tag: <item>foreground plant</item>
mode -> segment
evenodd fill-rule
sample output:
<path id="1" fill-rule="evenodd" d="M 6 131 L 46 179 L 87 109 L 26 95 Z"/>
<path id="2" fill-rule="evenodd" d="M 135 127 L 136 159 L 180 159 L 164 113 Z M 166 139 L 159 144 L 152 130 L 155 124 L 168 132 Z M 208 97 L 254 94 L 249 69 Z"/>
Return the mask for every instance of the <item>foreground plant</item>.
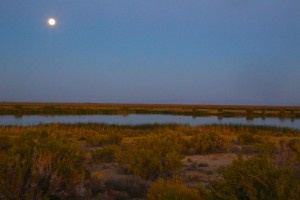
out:
<path id="1" fill-rule="evenodd" d="M 266 144 L 259 150 L 259 154 L 250 159 L 246 160 L 241 157 L 233 162 L 231 165 L 220 170 L 220 173 L 224 178 L 209 186 L 210 194 L 208 199 L 229 200 L 233 199 L 240 200 L 238 199 L 258 200 L 263 199 L 267 200 L 280 199 L 288 199 L 295 200 L 299 199 L 300 193 L 300 181 L 293 172 L 293 168 L 288 167 L 283 164 L 279 166 L 275 164 L 275 153 L 274 148 L 270 145 Z"/>
<path id="2" fill-rule="evenodd" d="M 181 183 L 179 179 L 175 178 L 175 179 L 166 180 L 162 179 L 159 179 L 152 184 L 147 194 L 148 200 L 199 200 L 201 199 L 197 191 L 197 190 L 192 189 L 188 188 Z"/>
<path id="3" fill-rule="evenodd" d="M 149 179 L 154 179 L 160 177 L 168 177 L 173 175 L 182 165 L 181 161 L 183 157 L 181 153 L 181 148 L 182 137 L 180 134 L 170 133 L 163 133 L 165 134 L 151 135 L 147 136 L 139 141 L 133 144 L 128 145 L 123 152 L 119 157 L 122 163 L 128 167 L 129 171 L 136 175 Z"/>
<path id="4" fill-rule="evenodd" d="M 7 153 L 3 154 L 0 163 L 0 199 L 62 199 L 83 197 L 86 191 L 84 186 L 87 174 L 82 163 L 82 156 L 78 147 L 65 140 L 62 139 L 58 136 L 52 135 L 47 132 L 32 132 L 20 136 L 14 143 Z"/>

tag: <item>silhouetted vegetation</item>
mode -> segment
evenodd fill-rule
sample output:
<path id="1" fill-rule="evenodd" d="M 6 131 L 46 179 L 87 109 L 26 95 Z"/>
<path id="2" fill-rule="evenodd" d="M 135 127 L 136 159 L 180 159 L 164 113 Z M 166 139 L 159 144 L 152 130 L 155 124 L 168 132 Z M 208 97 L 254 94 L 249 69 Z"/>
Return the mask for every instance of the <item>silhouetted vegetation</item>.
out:
<path id="1" fill-rule="evenodd" d="M 88 115 L 97 114 L 112 115 L 117 114 L 121 115 L 136 114 L 167 114 L 176 115 L 199 116 L 208 116 L 231 117 L 245 117 L 250 120 L 259 117 L 263 118 L 268 117 L 288 118 L 292 119 L 300 117 L 300 107 L 294 106 L 259 106 L 215 105 L 170 105 L 164 104 L 160 105 L 142 104 L 95 104 L 49 103 L 0 103 L 0 115 L 15 115 L 19 116 L 24 115 Z"/>

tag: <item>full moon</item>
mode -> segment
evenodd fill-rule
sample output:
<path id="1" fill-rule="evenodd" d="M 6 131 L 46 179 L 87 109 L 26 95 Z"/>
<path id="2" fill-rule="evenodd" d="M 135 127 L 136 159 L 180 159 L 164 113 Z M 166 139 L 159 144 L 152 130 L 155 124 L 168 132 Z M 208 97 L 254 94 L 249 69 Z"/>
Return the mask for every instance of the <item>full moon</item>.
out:
<path id="1" fill-rule="evenodd" d="M 48 23 L 50 26 L 54 26 L 56 24 L 56 20 L 52 18 L 50 18 L 49 20 L 48 18 Z"/>

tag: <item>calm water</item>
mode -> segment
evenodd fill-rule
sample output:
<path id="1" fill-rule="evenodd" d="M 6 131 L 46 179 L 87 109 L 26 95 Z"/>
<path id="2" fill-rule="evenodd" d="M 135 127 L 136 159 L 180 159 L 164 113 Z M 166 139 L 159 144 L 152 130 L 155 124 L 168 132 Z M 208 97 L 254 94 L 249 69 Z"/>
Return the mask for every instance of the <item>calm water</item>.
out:
<path id="1" fill-rule="evenodd" d="M 181 124 L 197 125 L 210 124 L 233 124 L 256 125 L 267 125 L 300 129 L 300 119 L 291 120 L 287 119 L 284 120 L 276 118 L 267 118 L 263 119 L 259 118 L 256 118 L 252 120 L 248 120 L 245 118 L 223 118 L 221 119 L 217 117 L 196 117 L 186 116 L 168 115 L 134 114 L 125 116 L 121 115 L 91 115 L 59 116 L 42 116 L 38 115 L 17 117 L 16 116 L 8 115 L 0 116 L 0 126 L 9 125 L 27 126 L 34 125 L 43 124 L 47 124 L 55 122 L 64 123 L 98 123 L 109 124 L 128 125 L 151 124 L 157 123 L 164 124 L 172 123 Z"/>

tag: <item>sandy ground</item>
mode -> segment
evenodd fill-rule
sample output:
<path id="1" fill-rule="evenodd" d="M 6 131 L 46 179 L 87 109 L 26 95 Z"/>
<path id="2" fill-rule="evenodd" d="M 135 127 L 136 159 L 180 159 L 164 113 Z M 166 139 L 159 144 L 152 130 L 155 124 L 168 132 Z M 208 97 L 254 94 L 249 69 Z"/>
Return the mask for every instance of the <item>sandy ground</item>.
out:
<path id="1" fill-rule="evenodd" d="M 196 187 L 200 184 L 206 186 L 210 182 L 219 178 L 217 171 L 217 169 L 223 166 L 227 166 L 231 164 L 233 160 L 237 158 L 237 154 L 231 153 L 218 153 L 220 154 L 215 154 L 197 155 L 187 156 L 182 160 L 183 166 L 178 174 L 182 179 L 185 184 L 191 187 Z M 92 176 L 100 178 L 103 180 L 129 178 L 133 176 L 128 174 L 120 167 L 119 167 L 117 163 L 105 163 L 103 164 L 94 164 L 90 166 L 90 171 Z"/>
<path id="2" fill-rule="evenodd" d="M 184 167 L 183 168 L 181 174 L 183 178 L 183 181 L 188 185 L 192 187 L 196 187 L 200 184 L 201 184 L 205 186 L 209 184 L 208 183 L 221 177 L 217 174 L 217 169 L 221 167 L 227 166 L 231 164 L 233 160 L 237 158 L 237 154 L 231 153 L 221 153 L 219 154 L 212 154 L 200 155 L 186 156 L 183 160 Z"/>

